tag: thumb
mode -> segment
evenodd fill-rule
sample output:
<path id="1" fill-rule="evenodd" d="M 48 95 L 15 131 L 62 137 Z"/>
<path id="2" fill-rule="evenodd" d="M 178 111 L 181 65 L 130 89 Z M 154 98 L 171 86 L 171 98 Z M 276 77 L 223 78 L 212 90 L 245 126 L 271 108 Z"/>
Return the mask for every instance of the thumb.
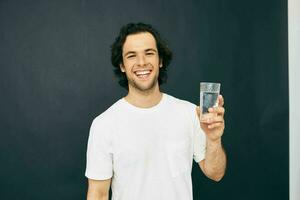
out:
<path id="1" fill-rule="evenodd" d="M 200 116 L 200 107 L 198 106 L 196 106 L 196 111 L 198 116 Z"/>

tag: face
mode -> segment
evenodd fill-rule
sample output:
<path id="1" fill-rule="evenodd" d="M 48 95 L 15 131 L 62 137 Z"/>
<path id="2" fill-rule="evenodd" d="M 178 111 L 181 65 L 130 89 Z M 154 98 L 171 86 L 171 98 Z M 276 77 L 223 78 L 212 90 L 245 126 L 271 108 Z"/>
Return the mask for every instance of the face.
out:
<path id="1" fill-rule="evenodd" d="M 161 66 L 155 39 L 150 33 L 146 32 L 142 33 L 139 33 L 127 36 L 126 40 L 123 46 L 123 51 L 122 55 L 123 59 L 123 63 L 120 65 L 122 72 L 126 73 L 127 78 L 128 82 L 129 90 L 135 89 L 141 91 L 148 91 L 158 86 L 158 82 L 159 68 Z"/>

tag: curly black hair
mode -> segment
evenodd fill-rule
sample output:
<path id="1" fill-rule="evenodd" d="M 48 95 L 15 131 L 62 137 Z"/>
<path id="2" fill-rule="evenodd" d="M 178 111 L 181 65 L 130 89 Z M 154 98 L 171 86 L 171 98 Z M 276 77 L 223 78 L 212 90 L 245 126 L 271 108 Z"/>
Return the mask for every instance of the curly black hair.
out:
<path id="1" fill-rule="evenodd" d="M 115 69 L 114 70 L 115 75 L 119 78 L 119 84 L 128 90 L 128 81 L 125 73 L 122 72 L 120 68 L 120 64 L 123 63 L 123 59 L 122 54 L 123 46 L 126 40 L 126 37 L 129 35 L 145 32 L 149 32 L 155 38 L 159 56 L 159 60 L 162 61 L 162 66 L 164 67 L 159 68 L 159 74 L 158 81 L 159 85 L 166 82 L 167 78 L 167 67 L 170 63 L 172 59 L 172 53 L 167 44 L 161 37 L 157 30 L 154 29 L 150 24 L 138 23 L 129 23 L 121 28 L 119 34 L 116 38 L 114 42 L 111 46 L 111 62 Z"/>

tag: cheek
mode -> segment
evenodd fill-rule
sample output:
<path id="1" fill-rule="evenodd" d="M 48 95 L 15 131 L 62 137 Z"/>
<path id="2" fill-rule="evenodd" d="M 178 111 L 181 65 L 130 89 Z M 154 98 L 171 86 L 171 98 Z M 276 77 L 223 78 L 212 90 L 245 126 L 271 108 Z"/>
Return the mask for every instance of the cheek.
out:
<path id="1" fill-rule="evenodd" d="M 126 71 L 130 71 L 130 69 L 133 64 L 132 63 L 127 61 L 123 61 L 123 72 L 125 70 Z"/>
<path id="2" fill-rule="evenodd" d="M 154 58 L 149 59 L 149 63 L 150 62 L 156 66 L 157 65 L 159 65 L 159 59 L 156 57 L 152 57 Z"/>
<path id="3" fill-rule="evenodd" d="M 125 65 L 128 69 L 128 67 L 132 67 L 136 62 L 133 58 L 132 60 L 125 60 L 123 61 L 124 67 Z"/>

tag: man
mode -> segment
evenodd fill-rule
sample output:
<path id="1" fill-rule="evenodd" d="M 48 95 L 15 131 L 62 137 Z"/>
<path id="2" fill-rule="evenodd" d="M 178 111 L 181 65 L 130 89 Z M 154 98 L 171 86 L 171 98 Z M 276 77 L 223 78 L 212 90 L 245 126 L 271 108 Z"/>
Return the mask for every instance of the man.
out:
<path id="1" fill-rule="evenodd" d="M 88 144 L 86 176 L 89 181 L 87 200 L 108 200 L 110 185 L 112 189 L 112 200 L 192 200 L 192 185 L 191 174 L 193 159 L 198 163 L 199 167 L 207 177 L 219 182 L 225 173 L 226 157 L 221 144 L 221 138 L 224 128 L 224 102 L 221 94 L 218 99 L 219 107 L 209 109 L 209 113 L 216 113 L 200 123 L 200 114 L 199 107 L 189 102 L 181 100 L 161 92 L 159 87 L 166 79 L 166 69 L 172 59 L 172 54 L 168 47 L 159 34 L 152 26 L 141 23 L 135 24 L 131 23 L 122 28 L 112 47 L 111 61 L 115 68 L 115 72 L 120 78 L 119 84 L 128 90 L 128 95 L 119 100 L 99 116 L 95 118 L 91 126 Z"/>

